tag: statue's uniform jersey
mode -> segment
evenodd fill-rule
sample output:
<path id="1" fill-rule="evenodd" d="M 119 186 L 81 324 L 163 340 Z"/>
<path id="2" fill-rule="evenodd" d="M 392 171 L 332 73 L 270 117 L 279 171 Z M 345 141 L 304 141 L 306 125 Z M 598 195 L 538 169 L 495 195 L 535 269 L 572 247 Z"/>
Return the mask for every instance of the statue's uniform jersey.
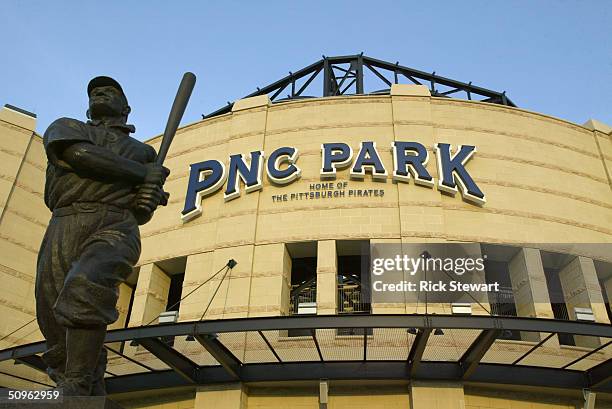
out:
<path id="1" fill-rule="evenodd" d="M 128 136 L 131 130 L 125 125 L 109 126 L 89 122 L 85 123 L 72 119 L 62 118 L 51 124 L 45 133 L 43 140 L 48 159 L 45 193 L 45 202 L 53 214 L 43 240 L 38 258 L 36 284 L 37 318 L 49 348 L 44 358 L 50 369 L 50 375 L 57 379 L 64 375 L 62 366 L 65 361 L 65 327 L 90 328 L 103 327 L 116 321 L 118 317 L 116 306 L 118 295 L 118 285 L 128 277 L 140 255 L 140 239 L 138 225 L 131 209 L 136 193 L 135 186 L 126 181 L 106 179 L 73 170 L 70 165 L 61 159 L 61 152 L 71 143 L 89 143 L 106 148 L 118 155 L 144 164 L 155 160 L 156 152 L 151 147 Z"/>
<path id="2" fill-rule="evenodd" d="M 65 118 L 61 118 L 52 123 L 45 133 L 43 142 L 49 161 L 47 170 L 45 192 L 45 202 L 50 210 L 71 205 L 75 202 L 90 202 L 110 204 L 123 208 L 130 208 L 135 195 L 134 186 L 126 181 L 101 180 L 77 174 L 70 166 L 59 157 L 66 143 L 81 142 L 86 142 L 106 148 L 118 155 L 142 163 L 153 162 L 157 153 L 152 147 L 128 136 L 127 132 L 131 131 L 130 126 L 122 125 L 107 127 L 90 122 L 86 124 L 77 120 Z"/>

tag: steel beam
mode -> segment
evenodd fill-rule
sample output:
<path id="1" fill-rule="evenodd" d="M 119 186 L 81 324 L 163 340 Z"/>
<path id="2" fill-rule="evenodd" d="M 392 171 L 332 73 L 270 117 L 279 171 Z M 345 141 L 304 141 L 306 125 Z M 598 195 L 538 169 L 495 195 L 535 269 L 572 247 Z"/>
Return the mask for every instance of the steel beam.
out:
<path id="1" fill-rule="evenodd" d="M 602 386 L 612 380 L 612 359 L 610 359 L 590 369 L 586 373 L 588 383 L 588 387 L 593 388 L 598 388 Z"/>
<path id="2" fill-rule="evenodd" d="M 311 329 L 311 335 L 313 339 L 318 355 L 321 362 L 322 361 L 323 363 L 324 359 L 316 336 L 316 331 L 315 329 Z"/>
<path id="3" fill-rule="evenodd" d="M 416 328 L 475 329 L 487 330 L 492 329 L 505 329 L 515 331 L 550 332 L 599 337 L 612 338 L 612 326 L 605 324 L 535 318 L 513 317 L 432 315 L 377 315 L 346 315 L 314 316 L 305 316 L 246 318 L 192 322 L 182 322 L 174 324 L 164 324 L 121 329 L 108 332 L 105 342 L 129 341 L 155 337 L 188 335 L 194 332 L 202 334 L 233 332 L 300 329 L 369 328 Z M 42 342 L 10 348 L 0 351 L 0 361 L 37 354 L 45 351 L 47 346 Z"/>
<path id="4" fill-rule="evenodd" d="M 106 345 L 104 347 L 109 351 L 133 363 L 146 369 L 150 371 L 155 371 L 155 369 L 130 357 Z"/>
<path id="5" fill-rule="evenodd" d="M 282 360 L 273 347 L 267 338 L 263 333 L 262 331 L 258 331 L 259 334 L 266 344 L 278 362 L 283 362 Z"/>
<path id="6" fill-rule="evenodd" d="M 0 375 L 4 375 L 10 377 L 24 381 L 52 388 L 55 386 L 40 382 L 35 380 L 20 376 L 0 371 Z"/>
<path id="7" fill-rule="evenodd" d="M 494 329 L 496 330 L 488 330 L 481 332 L 462 357 L 459 362 L 463 372 L 462 379 L 468 379 L 473 373 L 483 357 L 489 349 L 495 340 L 500 334 L 500 330 Z"/>
<path id="8" fill-rule="evenodd" d="M 357 78 L 356 74 L 353 71 L 340 69 L 342 70 L 341 71 L 345 72 L 344 76 L 341 79 L 339 83 L 337 83 L 337 89 L 340 91 L 339 94 L 342 95 L 344 91 L 341 91 L 343 85 L 346 80 L 350 78 L 352 79 Z M 353 84 L 354 80 L 345 88 L 345 90 L 347 89 Z M 340 68 L 338 67 L 333 67 L 336 68 Z"/>
<path id="9" fill-rule="evenodd" d="M 561 369 L 565 369 L 588 357 L 589 356 L 603 349 L 612 344 L 612 341 L 608 341 L 607 343 L 603 344 L 574 360 L 566 364 Z"/>
<path id="10" fill-rule="evenodd" d="M 510 364 L 512 365 L 516 365 L 517 364 L 528 356 L 534 351 L 540 347 L 553 336 L 557 334 L 554 333 L 550 333 L 550 334 L 535 345 L 522 355 Z"/>
<path id="11" fill-rule="evenodd" d="M 165 388 L 193 386 L 192 382 L 183 377 L 173 370 L 165 370 L 163 371 L 138 373 L 110 378 L 105 379 L 106 388 L 108 394 L 112 394 L 150 390 Z M 220 366 L 219 371 L 224 371 Z"/>
<path id="12" fill-rule="evenodd" d="M 300 96 L 302 93 L 318 75 L 324 67 L 318 67 L 304 83 L 299 89 L 295 95 Z"/>
<path id="13" fill-rule="evenodd" d="M 34 369 L 42 372 L 47 374 L 47 364 L 43 361 L 41 357 L 37 355 L 33 355 L 29 356 L 21 357 L 15 359 L 15 362 L 26 365 Z"/>
<path id="14" fill-rule="evenodd" d="M 411 348 L 409 352 L 407 361 L 408 363 L 408 373 L 411 378 L 415 377 L 421 363 L 422 356 L 426 347 L 428 340 L 432 330 L 431 328 L 424 328 L 418 332 L 414 340 Z"/>
<path id="15" fill-rule="evenodd" d="M 553 388 L 582 390 L 585 386 L 583 373 L 579 371 L 562 370 L 557 368 L 551 368 L 531 366 L 513 366 L 501 364 L 480 363 L 467 382 L 513 385 L 521 385 L 533 387 L 549 387 Z"/>
<path id="16" fill-rule="evenodd" d="M 198 366 L 188 358 L 178 352 L 157 338 L 146 338 L 138 340 L 138 343 L 171 368 L 184 378 L 192 383 L 198 383 Z"/>
<path id="17" fill-rule="evenodd" d="M 195 338 L 223 367 L 234 379 L 239 379 L 242 363 L 214 336 L 206 334 L 196 334 Z"/>
<path id="18" fill-rule="evenodd" d="M 326 97 L 331 95 L 331 91 L 330 84 L 331 78 L 330 73 L 331 69 L 329 61 L 327 58 L 324 58 L 323 63 L 323 97 Z"/>
<path id="19" fill-rule="evenodd" d="M 493 97 L 497 97 L 501 98 L 502 93 L 494 91 L 467 83 L 455 80 L 430 73 L 391 63 L 369 57 L 364 57 L 364 62 L 376 67 L 393 71 L 396 70 L 406 76 L 414 77 L 426 81 L 430 82 L 435 79 L 435 83 L 464 90 L 469 89 L 472 93 L 476 93 L 483 96 Z M 508 99 L 508 104 L 512 106 L 516 106 L 510 102 Z"/>
<path id="20" fill-rule="evenodd" d="M 0 351 L 0 361 L 11 359 L 16 359 L 21 357 L 33 355 L 45 352 L 47 350 L 46 343 L 43 341 L 19 346 L 10 348 Z"/>
<path id="21" fill-rule="evenodd" d="M 365 64 L 366 67 L 380 79 L 386 84 L 390 87 L 392 86 L 392 83 L 372 66 L 368 64 Z M 394 75 L 396 75 L 395 72 L 397 71 L 394 71 Z"/>
<path id="22" fill-rule="evenodd" d="M 243 366 L 242 382 L 274 382 L 328 379 L 333 380 L 373 380 L 406 379 L 406 361 L 370 361 L 316 362 L 293 362 L 262 364 L 248 364 Z M 587 386 L 582 372 L 540 367 L 499 365 L 482 363 L 478 366 L 469 381 L 480 384 L 507 384 L 566 389 L 581 390 Z M 117 377 L 106 380 L 108 392 L 112 394 L 142 390 L 193 385 L 173 371 L 161 371 L 153 373 L 144 373 Z M 441 362 L 427 361 L 420 364 L 417 374 L 418 379 L 433 380 L 461 381 L 463 370 L 457 362 Z M 215 367 L 200 367 L 202 376 L 200 385 L 233 381 L 223 367 Z M 612 392 L 612 387 L 605 385 L 597 391 Z"/>
<path id="23" fill-rule="evenodd" d="M 261 95 L 267 94 L 274 91 L 280 87 L 284 87 L 291 82 L 293 78 L 297 79 L 303 77 L 320 69 L 323 64 L 323 60 L 322 59 L 285 77 L 254 92 L 244 97 L 245 98 Z"/>

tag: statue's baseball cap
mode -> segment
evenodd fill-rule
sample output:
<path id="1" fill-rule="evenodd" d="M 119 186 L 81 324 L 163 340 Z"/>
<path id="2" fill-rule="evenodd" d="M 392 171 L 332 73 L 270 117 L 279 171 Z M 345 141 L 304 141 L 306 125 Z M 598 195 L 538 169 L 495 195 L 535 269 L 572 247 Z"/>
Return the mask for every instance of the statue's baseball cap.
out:
<path id="1" fill-rule="evenodd" d="M 90 81 L 87 87 L 88 96 L 91 96 L 91 92 L 98 87 L 109 86 L 113 87 L 119 91 L 123 97 L 127 105 L 127 98 L 125 95 L 121 86 L 117 81 L 110 77 L 106 76 L 97 76 Z"/>

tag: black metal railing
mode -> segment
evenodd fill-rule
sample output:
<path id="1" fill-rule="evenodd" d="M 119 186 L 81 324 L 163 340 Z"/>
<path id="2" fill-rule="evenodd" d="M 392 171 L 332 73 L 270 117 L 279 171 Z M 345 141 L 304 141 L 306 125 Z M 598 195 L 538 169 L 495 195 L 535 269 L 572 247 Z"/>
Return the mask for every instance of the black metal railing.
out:
<path id="1" fill-rule="evenodd" d="M 295 315 L 300 313 L 300 306 L 304 307 L 304 305 L 316 305 L 317 293 L 317 288 L 316 277 L 314 277 L 302 283 L 292 285 L 291 290 L 289 312 L 290 315 Z"/>
<path id="2" fill-rule="evenodd" d="M 488 294 L 491 311 L 491 315 L 497 316 L 516 317 L 517 315 L 513 291 L 511 287 L 506 287 L 500 286 L 499 291 L 497 292 L 492 292 Z"/>
<path id="3" fill-rule="evenodd" d="M 341 314 L 366 313 L 370 312 L 371 308 L 369 300 L 365 296 L 360 283 L 346 282 L 348 283 L 339 283 L 337 288 L 338 296 L 338 313 Z"/>

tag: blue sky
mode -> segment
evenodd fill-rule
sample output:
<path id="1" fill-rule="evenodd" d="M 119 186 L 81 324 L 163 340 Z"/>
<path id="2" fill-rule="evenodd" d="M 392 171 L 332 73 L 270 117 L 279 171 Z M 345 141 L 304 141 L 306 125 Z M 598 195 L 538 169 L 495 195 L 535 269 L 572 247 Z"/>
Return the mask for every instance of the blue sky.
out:
<path id="1" fill-rule="evenodd" d="M 612 126 L 612 1 L 439 1 L 435 2 L 381 1 L 156 1 L 39 1 L 3 0 L 0 6 L 0 35 L 2 39 L 0 66 L 0 104 L 10 103 L 38 114 L 37 130 L 42 133 L 54 118 L 65 116 L 84 119 L 87 104 L 86 83 L 95 75 L 111 75 L 122 84 L 132 107 L 130 121 L 137 126 L 137 138 L 146 139 L 162 132 L 182 72 L 189 70 L 198 75 L 198 82 L 183 121 L 187 123 L 253 91 L 317 60 L 324 54 L 329 56 L 359 53 L 441 75 L 506 93 L 519 107 L 581 123 L 592 117 Z"/>

